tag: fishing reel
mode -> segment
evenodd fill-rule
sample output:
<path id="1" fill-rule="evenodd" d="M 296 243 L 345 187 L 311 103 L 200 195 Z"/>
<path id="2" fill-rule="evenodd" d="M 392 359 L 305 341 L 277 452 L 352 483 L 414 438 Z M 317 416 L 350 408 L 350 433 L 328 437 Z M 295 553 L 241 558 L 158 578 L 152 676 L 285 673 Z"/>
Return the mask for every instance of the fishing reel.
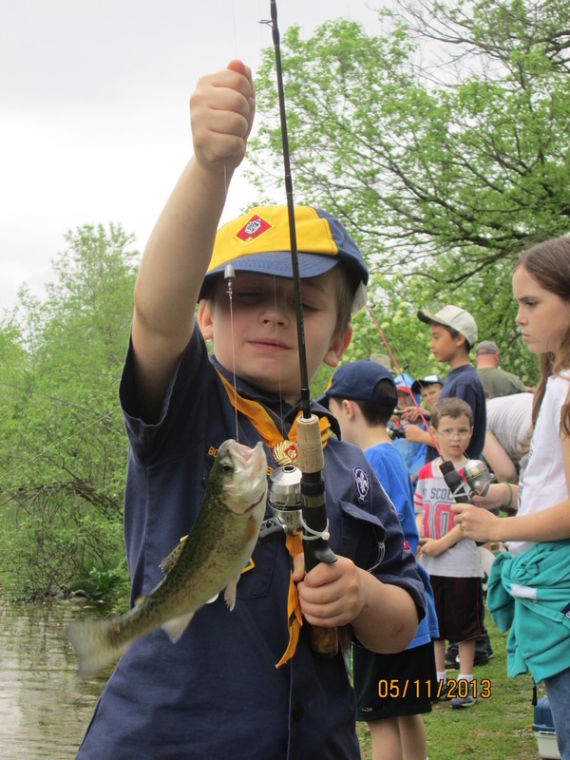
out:
<path id="1" fill-rule="evenodd" d="M 273 517 L 263 521 L 260 530 L 259 539 L 262 544 L 285 534 L 302 534 L 302 508 L 301 471 L 293 465 L 287 464 L 277 468 L 271 473 L 267 499 L 267 503 L 272 513 Z"/>
<path id="2" fill-rule="evenodd" d="M 391 426 L 387 426 L 387 432 L 389 436 L 392 440 L 397 439 L 405 439 L 406 437 L 405 429 L 403 426 L 398 428 Z"/>
<path id="3" fill-rule="evenodd" d="M 405 423 L 403 423 L 401 419 L 403 411 L 395 407 L 392 417 L 397 418 L 398 422 L 390 421 L 387 426 L 387 432 L 389 436 L 392 440 L 397 439 L 405 439 Z"/>
<path id="4" fill-rule="evenodd" d="M 476 495 L 483 496 L 487 494 L 490 484 L 494 481 L 494 477 L 483 460 L 467 460 L 462 469 L 467 482 Z"/>
<path id="5" fill-rule="evenodd" d="M 314 543 L 326 542 L 325 548 L 326 558 L 320 548 L 316 549 L 313 565 L 307 566 L 308 561 L 312 558 L 305 548 L 305 558 L 307 572 L 319 561 L 330 561 L 327 556 L 332 555 L 333 561 L 337 559 L 328 546 L 328 521 L 327 528 L 322 532 L 313 530 L 304 522 L 302 514 L 303 500 L 301 485 L 302 473 L 300 469 L 291 464 L 286 464 L 271 472 L 267 502 L 274 517 L 266 523 L 273 523 L 272 527 L 267 534 L 267 538 L 260 533 L 261 540 L 267 540 L 278 531 L 291 535 L 303 535 L 303 541 L 315 541 L 315 537 L 320 540 Z M 326 658 L 335 657 L 339 649 L 338 628 L 326 628 L 318 626 L 309 625 L 310 647 L 318 655 Z"/>
<path id="6" fill-rule="evenodd" d="M 450 490 L 455 501 L 465 503 L 472 503 L 472 498 L 474 495 L 485 496 L 494 478 L 483 461 L 477 460 L 467 460 L 462 467 L 463 479 L 460 474 L 454 467 L 451 461 L 443 461 L 440 466 L 440 470 L 444 479 Z"/>
<path id="7" fill-rule="evenodd" d="M 268 494 L 268 504 L 274 517 L 287 534 L 300 534 L 302 530 L 302 512 L 301 471 L 293 465 L 287 464 L 271 472 Z"/>

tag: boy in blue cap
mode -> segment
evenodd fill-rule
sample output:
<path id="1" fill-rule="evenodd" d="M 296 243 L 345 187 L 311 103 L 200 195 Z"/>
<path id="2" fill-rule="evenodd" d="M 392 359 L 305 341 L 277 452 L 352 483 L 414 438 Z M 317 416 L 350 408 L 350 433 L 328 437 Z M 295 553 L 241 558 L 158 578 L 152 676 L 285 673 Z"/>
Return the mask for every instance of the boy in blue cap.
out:
<path id="1" fill-rule="evenodd" d="M 159 562 L 191 527 L 197 515 L 216 450 L 225 439 L 236 437 L 245 445 L 264 441 L 270 467 L 277 466 L 274 455 L 296 419 L 301 392 L 286 208 L 257 208 L 216 232 L 231 175 L 244 156 L 255 108 L 251 71 L 238 60 L 224 70 L 201 79 L 190 102 L 194 152 L 151 234 L 136 283 L 131 340 L 119 392 L 130 443 L 125 508 L 125 536 L 133 600 L 152 589 L 160 578 Z M 230 613 L 221 598 L 201 608 L 177 644 L 172 645 L 161 630 L 141 638 L 124 654 L 103 693 L 79 753 L 80 760 L 145 760 L 189 758 L 359 758 L 359 749 L 354 726 L 354 699 L 341 652 L 328 659 L 312 652 L 306 625 L 302 626 L 296 650 L 282 667 L 276 668 L 289 640 L 287 605 L 292 570 L 302 613 L 308 623 L 328 628 L 346 625 L 370 648 L 388 652 L 406 646 L 425 611 L 421 583 L 410 554 L 406 553 L 395 513 L 360 453 L 325 432 L 324 473 L 331 546 L 338 556 L 334 565 L 319 564 L 305 575 L 302 553 L 291 559 L 282 532 L 273 540 L 258 543 L 238 585 L 235 609 Z M 324 362 L 335 367 L 351 338 L 350 309 L 367 279 L 367 271 L 358 249 L 335 219 L 308 207 L 296 211 L 299 258 L 309 376 Z M 224 272 L 228 263 L 233 266 L 232 296 L 227 295 Z M 205 340 L 212 339 L 215 356 L 209 358 Z M 325 417 L 327 411 L 316 403 L 312 412 Z M 197 326 L 194 321 L 195 302 L 201 296 Z"/>
<path id="2" fill-rule="evenodd" d="M 431 702 L 438 696 L 433 640 L 439 635 L 433 597 L 427 573 L 423 573 L 428 613 L 420 623 L 413 641 L 403 653 L 377 654 L 355 643 L 353 647 L 354 686 L 357 700 L 357 719 L 368 722 L 372 740 L 372 758 L 399 757 L 426 759 L 426 734 L 422 714 L 431 711 Z M 373 361 L 364 360 L 346 364 L 336 371 L 326 392 L 325 402 L 338 419 L 343 440 L 360 447 L 396 509 L 408 548 L 416 555 L 419 541 L 414 512 L 412 484 L 403 460 L 391 441 L 386 426 L 397 404 L 397 386 L 389 370 Z"/>

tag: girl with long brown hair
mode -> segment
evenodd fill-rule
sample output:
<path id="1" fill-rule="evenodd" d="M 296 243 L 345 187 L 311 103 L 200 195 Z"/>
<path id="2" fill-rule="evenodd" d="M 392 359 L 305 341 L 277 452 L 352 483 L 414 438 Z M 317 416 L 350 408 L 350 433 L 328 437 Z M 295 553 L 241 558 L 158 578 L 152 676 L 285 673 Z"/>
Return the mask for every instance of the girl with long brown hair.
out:
<path id="1" fill-rule="evenodd" d="M 570 365 L 570 236 L 544 241 L 523 254 L 513 273 L 513 292 L 519 308 L 516 320 L 528 349 L 541 357 L 541 375 L 533 405 L 533 429 L 528 462 L 518 486 L 502 483 L 491 486 L 486 497 L 474 497 L 477 506 L 489 508 L 519 504 L 516 516 L 500 518 L 485 509 L 459 504 L 453 508 L 465 537 L 481 541 L 507 542 L 508 550 L 494 560 L 488 586 L 488 605 L 492 616 L 501 630 L 511 629 L 507 645 L 509 676 L 530 671 L 536 684 L 543 679 L 549 699 L 562 758 L 570 759 Z"/>

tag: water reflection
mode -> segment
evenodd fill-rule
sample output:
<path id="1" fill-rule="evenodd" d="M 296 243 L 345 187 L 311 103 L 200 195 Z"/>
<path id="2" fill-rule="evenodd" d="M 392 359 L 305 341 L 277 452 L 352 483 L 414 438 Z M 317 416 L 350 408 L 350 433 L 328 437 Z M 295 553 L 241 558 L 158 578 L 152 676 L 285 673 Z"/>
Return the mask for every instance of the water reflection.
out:
<path id="1" fill-rule="evenodd" d="M 80 680 L 77 675 L 77 659 L 63 635 L 63 626 L 76 616 L 70 605 L 63 604 L 39 606 L 3 605 L 0 601 L 0 757 L 4 760 L 64 760 L 74 758 L 108 674 L 89 679 Z M 86 610 L 85 614 L 94 614 L 92 610 Z"/>

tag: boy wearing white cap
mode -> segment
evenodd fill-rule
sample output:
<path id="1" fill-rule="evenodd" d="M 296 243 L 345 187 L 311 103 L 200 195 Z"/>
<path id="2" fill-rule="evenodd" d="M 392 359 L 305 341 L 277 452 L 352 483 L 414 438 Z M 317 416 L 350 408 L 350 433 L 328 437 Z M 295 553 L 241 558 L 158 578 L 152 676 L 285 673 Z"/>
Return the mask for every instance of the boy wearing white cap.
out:
<path id="1" fill-rule="evenodd" d="M 470 349 L 477 342 L 477 325 L 471 314 L 465 310 L 453 305 L 447 305 L 435 314 L 420 309 L 417 314 L 419 319 L 430 326 L 430 348 L 435 360 L 448 364 L 450 370 L 439 396 L 440 400 L 447 397 L 456 397 L 464 400 L 470 405 L 473 415 L 473 435 L 465 453 L 470 459 L 481 459 L 484 444 L 486 425 L 486 407 L 484 390 L 476 371 L 470 363 L 469 356 Z M 426 462 L 432 461 L 437 455 L 430 435 L 416 426 L 407 426 L 406 435 L 411 440 L 428 444 Z"/>

